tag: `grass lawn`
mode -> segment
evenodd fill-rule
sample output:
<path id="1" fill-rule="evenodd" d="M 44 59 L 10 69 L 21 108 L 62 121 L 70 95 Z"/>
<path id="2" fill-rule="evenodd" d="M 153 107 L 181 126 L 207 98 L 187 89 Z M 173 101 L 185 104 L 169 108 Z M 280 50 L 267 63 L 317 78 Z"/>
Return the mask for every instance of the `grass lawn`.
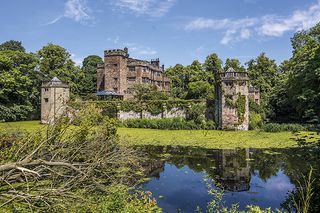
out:
<path id="1" fill-rule="evenodd" d="M 298 145 L 294 139 L 298 136 L 296 134 L 289 132 L 271 133 L 256 131 L 230 131 L 208 130 L 164 130 L 140 129 L 118 128 L 118 132 L 121 138 L 122 138 L 132 145 L 169 145 L 192 146 L 200 146 L 206 148 L 217 148 L 230 149 L 239 147 L 242 148 L 286 148 L 295 147 Z M 40 128 L 45 128 L 45 126 L 41 125 L 39 121 L 26 121 L 22 122 L 16 122 L 0 123 L 0 129 L 18 129 L 30 131 L 34 131 Z M 309 136 L 308 137 L 307 141 L 311 142 L 320 139 L 320 136 L 315 133 L 309 132 L 304 133 Z"/>

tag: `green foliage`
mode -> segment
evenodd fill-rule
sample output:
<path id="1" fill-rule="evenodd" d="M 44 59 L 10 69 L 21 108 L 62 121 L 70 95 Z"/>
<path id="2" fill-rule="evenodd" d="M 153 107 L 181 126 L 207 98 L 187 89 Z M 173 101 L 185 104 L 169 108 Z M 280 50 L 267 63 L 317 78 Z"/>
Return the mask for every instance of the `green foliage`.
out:
<path id="1" fill-rule="evenodd" d="M 249 117 L 249 129 L 252 130 L 259 129 L 261 128 L 263 124 L 263 120 L 261 115 L 257 113 L 253 112 L 250 112 Z"/>
<path id="2" fill-rule="evenodd" d="M 273 116 L 273 110 L 274 110 L 270 105 L 270 98 L 272 95 L 274 91 L 275 86 L 277 85 L 278 73 L 278 67 L 275 61 L 267 57 L 266 53 L 262 53 L 255 59 L 253 59 L 248 62 L 247 63 L 248 68 L 247 69 L 248 72 L 250 77 L 250 84 L 251 84 L 256 88 L 260 89 L 261 97 L 261 108 L 268 117 Z"/>
<path id="3" fill-rule="evenodd" d="M 25 52 L 25 48 L 23 46 L 21 41 L 10 40 L 5 42 L 1 44 L 0 45 L 0 51 L 6 50 L 10 50 L 15 51 Z"/>
<path id="4" fill-rule="evenodd" d="M 205 114 L 206 104 L 204 103 L 197 103 L 190 105 L 187 110 L 187 120 L 192 120 L 197 124 L 203 124 L 201 123 L 205 122 Z"/>
<path id="5" fill-rule="evenodd" d="M 134 150 L 120 142 L 116 132 L 116 126 L 112 120 L 102 117 L 99 109 L 92 105 L 88 105 L 76 114 L 77 127 L 71 125 L 70 119 L 62 118 L 53 125 L 45 126 L 46 130 L 22 135 L 9 133 L 5 135 L 0 134 L 0 148 L 1 175 L 0 190 L 0 208 L 9 211 L 66 212 L 92 212 L 99 212 L 117 207 L 120 212 L 139 212 L 144 208 L 151 211 L 158 210 L 155 200 L 151 200 L 151 194 L 132 193 L 128 190 L 138 183 L 143 174 L 140 164 L 141 160 Z M 16 163 L 25 170 L 9 166 Z M 21 181 L 19 176 L 24 175 L 28 179 Z M 5 176 L 6 171 L 14 177 Z M 10 178 L 10 184 L 7 179 Z"/>
<path id="6" fill-rule="evenodd" d="M 184 129 L 186 130 L 201 129 L 205 129 L 209 130 L 211 129 L 215 129 L 215 123 L 212 121 L 204 121 L 200 124 L 197 124 L 194 120 L 190 120 L 188 121 L 182 118 L 165 118 L 161 119 L 129 119 L 125 121 L 123 121 L 124 126 L 130 128 L 146 128 L 155 129 L 176 130 L 180 130 Z"/>
<path id="7" fill-rule="evenodd" d="M 320 23 L 308 30 L 297 32 L 291 40 L 293 49 L 294 49 L 293 54 L 290 60 L 284 62 L 281 67 L 282 74 L 279 80 L 279 86 L 276 88 L 272 104 L 276 110 L 277 120 L 284 120 L 289 117 L 290 120 L 298 122 L 305 122 L 315 124 L 319 123 L 320 119 L 320 87 L 319 89 L 320 81 L 320 44 L 319 40 L 320 34 Z"/>
<path id="8" fill-rule="evenodd" d="M 102 58 L 96 55 L 91 55 L 83 59 L 83 61 L 81 70 L 77 75 L 76 80 L 78 91 L 78 95 L 80 95 L 86 97 L 91 94 L 95 93 L 97 89 L 96 87 L 97 77 L 97 64 L 101 63 L 103 62 Z"/>
<path id="9" fill-rule="evenodd" d="M 130 193 L 127 186 L 121 185 L 117 185 L 109 188 L 109 195 L 102 198 L 100 202 L 101 206 L 100 212 L 110 212 L 129 213 L 127 212 L 134 213 L 147 212 L 162 213 L 161 209 L 157 206 L 157 202 L 152 196 L 152 192 L 142 192 L 144 191 L 134 193 Z"/>
<path id="10" fill-rule="evenodd" d="M 226 62 L 223 69 L 226 72 L 229 68 L 233 68 L 233 69 L 238 72 L 242 72 L 246 71 L 244 67 L 245 66 L 242 66 L 240 61 L 238 60 L 240 59 L 231 59 L 227 58 L 226 61 Z"/>
<path id="11" fill-rule="evenodd" d="M 305 127 L 299 124 L 285 124 L 271 123 L 267 123 L 269 124 L 264 124 L 262 127 L 263 131 L 268 132 L 278 132 L 289 131 L 294 132 L 305 131 L 306 129 Z"/>
<path id="12" fill-rule="evenodd" d="M 39 96 L 40 82 L 39 84 L 40 76 L 37 70 L 37 65 L 38 61 L 35 55 L 19 51 L 8 50 L 0 51 L 0 108 L 2 109 L 0 112 L 0 120 L 11 121 L 28 119 L 35 115 L 37 110 L 39 109 Z"/>
<path id="13" fill-rule="evenodd" d="M 213 99 L 213 86 L 212 84 L 213 74 L 203 69 L 203 65 L 199 61 L 195 60 L 191 65 L 185 66 L 178 64 L 173 67 L 168 68 L 166 71 L 166 75 L 170 78 L 172 83 L 171 90 L 171 95 L 176 98 L 187 99 L 195 99 L 208 98 Z"/>
<path id="14" fill-rule="evenodd" d="M 218 56 L 216 53 L 211 53 L 213 54 L 208 55 L 204 63 L 204 67 L 205 71 L 213 74 L 213 76 L 218 73 L 222 71 L 222 61 Z"/>
<path id="15" fill-rule="evenodd" d="M 238 123 L 241 124 L 244 122 L 244 117 L 246 110 L 246 96 L 239 93 L 238 96 L 237 101 L 236 99 L 236 104 L 235 104 L 237 112 L 238 118 Z"/>
<path id="16" fill-rule="evenodd" d="M 132 86 L 132 91 L 135 99 L 139 101 L 152 100 L 166 100 L 169 98 L 167 94 L 165 92 L 161 91 L 158 90 L 156 85 L 144 84 L 136 84 Z"/>
<path id="17" fill-rule="evenodd" d="M 190 106 L 195 106 L 193 110 L 190 113 L 193 120 L 197 116 L 204 116 L 205 108 L 205 103 L 201 100 L 146 100 L 142 101 L 134 100 L 121 100 L 117 101 L 90 101 L 86 102 L 78 101 L 70 102 L 70 106 L 74 107 L 76 109 L 80 109 L 84 107 L 88 103 L 95 103 L 97 107 L 102 110 L 102 114 L 112 118 L 117 118 L 117 112 L 121 110 L 122 111 L 128 112 L 132 111 L 137 113 L 141 113 L 143 111 L 149 112 L 153 115 L 158 115 L 164 111 L 164 109 L 170 110 L 174 108 L 179 109 L 186 109 Z"/>
<path id="18" fill-rule="evenodd" d="M 56 76 L 61 80 L 70 84 L 72 92 L 75 94 L 79 94 L 79 87 L 77 84 L 77 79 L 80 72 L 79 68 L 75 66 L 75 64 L 71 58 L 71 54 L 64 48 L 58 45 L 53 44 L 49 43 L 49 44 L 41 48 L 37 53 L 39 60 L 39 68 L 41 73 L 42 73 L 46 80 L 50 80 Z"/>

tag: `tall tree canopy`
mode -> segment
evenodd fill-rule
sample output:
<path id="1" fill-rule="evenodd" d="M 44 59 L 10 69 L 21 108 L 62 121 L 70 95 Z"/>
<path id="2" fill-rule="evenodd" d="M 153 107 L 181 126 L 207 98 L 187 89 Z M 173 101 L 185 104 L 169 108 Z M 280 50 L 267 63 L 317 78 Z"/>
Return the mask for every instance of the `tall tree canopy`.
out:
<path id="1" fill-rule="evenodd" d="M 242 66 L 240 61 L 237 59 L 232 59 L 228 58 L 227 57 L 226 62 L 223 69 L 225 70 L 223 71 L 227 71 L 230 68 L 232 68 L 236 71 L 240 72 L 244 72 L 245 70 L 244 66 Z"/>
<path id="2" fill-rule="evenodd" d="M 284 73 L 282 86 L 275 99 L 284 98 L 283 105 L 288 106 L 284 109 L 291 108 L 291 116 L 302 122 L 316 123 L 320 123 L 320 24 L 318 24 L 309 30 L 297 32 L 292 39 L 293 55 L 291 59 L 284 64 Z"/>
<path id="3" fill-rule="evenodd" d="M 37 57 L 33 54 L 26 53 L 19 50 L 4 50 L 0 52 L 0 120 L 4 120 L 9 121 L 26 119 L 35 114 L 38 109 L 39 103 L 39 84 L 38 86 L 39 78 L 39 74 L 37 67 L 38 62 Z"/>
<path id="4" fill-rule="evenodd" d="M 79 74 L 78 79 L 78 89 L 79 93 L 81 96 L 85 96 L 89 94 L 95 93 L 97 89 L 96 87 L 97 77 L 97 64 L 98 64 L 103 62 L 102 58 L 96 55 L 91 55 L 83 59 L 83 61 L 81 71 Z"/>
<path id="5" fill-rule="evenodd" d="M 205 71 L 202 64 L 199 61 L 195 60 L 191 65 L 185 66 L 178 64 L 176 66 L 168 68 L 166 71 L 166 75 L 170 78 L 172 82 L 171 93 L 173 97 L 184 99 L 190 99 L 209 98 L 213 98 L 213 85 L 209 82 L 213 82 L 213 73 Z"/>
<path id="6" fill-rule="evenodd" d="M 1 44 L 0 45 L 0 51 L 7 50 L 18 51 L 25 52 L 25 48 L 22 46 L 22 42 L 21 41 L 9 40 L 11 41 L 7 41 Z"/>
<path id="7" fill-rule="evenodd" d="M 78 94 L 79 90 L 78 85 L 75 83 L 80 81 L 77 79 L 79 78 L 80 70 L 71 59 L 71 54 L 64 48 L 58 45 L 52 44 L 50 43 L 39 50 L 37 54 L 38 54 L 40 62 L 39 61 L 40 72 L 44 75 L 43 79 L 49 80 L 56 76 L 61 80 L 70 83 L 71 89 L 74 94 Z"/>

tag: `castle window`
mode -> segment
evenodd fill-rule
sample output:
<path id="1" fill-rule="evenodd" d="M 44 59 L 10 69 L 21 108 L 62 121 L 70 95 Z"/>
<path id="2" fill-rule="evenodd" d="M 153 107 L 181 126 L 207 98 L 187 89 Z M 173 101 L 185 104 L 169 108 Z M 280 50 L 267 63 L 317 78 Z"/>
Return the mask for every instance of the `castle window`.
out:
<path id="1" fill-rule="evenodd" d="M 119 64 L 114 64 L 114 67 L 117 67 L 118 65 Z"/>
<path id="2" fill-rule="evenodd" d="M 118 78 L 114 78 L 114 82 L 117 83 L 118 82 Z"/>
<path id="3" fill-rule="evenodd" d="M 143 72 L 148 72 L 147 68 L 143 68 Z"/>
<path id="4" fill-rule="evenodd" d="M 143 83 L 148 83 L 149 81 L 149 79 L 145 77 L 143 77 L 142 80 Z"/>
<path id="5" fill-rule="evenodd" d="M 47 88 L 45 88 L 45 91 L 49 91 L 49 89 Z"/>
<path id="6" fill-rule="evenodd" d="M 46 103 L 50 101 L 49 100 L 48 98 L 44 98 L 44 100 Z"/>
<path id="7" fill-rule="evenodd" d="M 136 80 L 136 78 L 134 77 L 128 77 L 127 80 L 131 82 L 137 81 Z"/>
<path id="8" fill-rule="evenodd" d="M 118 88 L 117 89 L 116 87 L 112 89 L 116 92 L 118 91 Z"/>
<path id="9" fill-rule="evenodd" d="M 135 71 L 135 67 L 133 66 L 131 67 L 129 67 L 129 71 Z"/>

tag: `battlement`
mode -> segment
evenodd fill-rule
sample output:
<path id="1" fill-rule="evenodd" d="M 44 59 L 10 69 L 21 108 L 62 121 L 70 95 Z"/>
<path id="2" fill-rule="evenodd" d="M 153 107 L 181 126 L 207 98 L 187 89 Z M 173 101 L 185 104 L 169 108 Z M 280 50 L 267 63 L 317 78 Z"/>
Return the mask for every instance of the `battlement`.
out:
<path id="1" fill-rule="evenodd" d="M 157 59 L 153 59 L 150 61 L 151 65 L 155 66 L 156 67 L 160 67 L 160 61 L 158 57 Z"/>
<path id="2" fill-rule="evenodd" d="M 236 80 L 249 80 L 249 76 L 247 72 L 239 72 L 233 71 L 235 72 L 222 72 L 218 73 L 218 76 L 217 76 L 219 80 L 238 81 Z"/>
<path id="3" fill-rule="evenodd" d="M 129 57 L 128 50 L 129 49 L 125 47 L 124 49 L 115 49 L 105 50 L 104 53 L 105 57 L 108 56 L 120 56 Z"/>

